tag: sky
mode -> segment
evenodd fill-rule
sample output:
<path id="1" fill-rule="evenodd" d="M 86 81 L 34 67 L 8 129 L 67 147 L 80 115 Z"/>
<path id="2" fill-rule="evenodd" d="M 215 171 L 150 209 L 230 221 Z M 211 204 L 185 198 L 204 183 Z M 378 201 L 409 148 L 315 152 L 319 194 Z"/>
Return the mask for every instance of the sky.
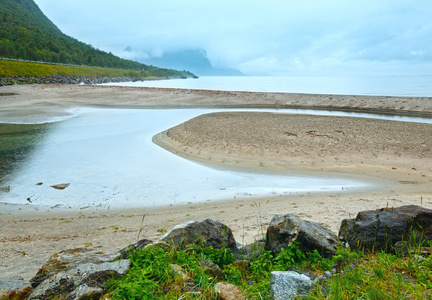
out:
<path id="1" fill-rule="evenodd" d="M 428 0 L 271 0 L 206 0 L 84 0 L 35 0 L 42 11 L 65 33 L 96 48 L 113 53 L 124 58 L 132 59 L 162 56 L 166 53 L 190 49 L 205 49 L 212 66 L 219 68 L 235 68 L 249 75 L 300 76 L 311 76 L 432 75 L 432 1 Z M 131 51 L 125 51 L 128 46 Z"/>

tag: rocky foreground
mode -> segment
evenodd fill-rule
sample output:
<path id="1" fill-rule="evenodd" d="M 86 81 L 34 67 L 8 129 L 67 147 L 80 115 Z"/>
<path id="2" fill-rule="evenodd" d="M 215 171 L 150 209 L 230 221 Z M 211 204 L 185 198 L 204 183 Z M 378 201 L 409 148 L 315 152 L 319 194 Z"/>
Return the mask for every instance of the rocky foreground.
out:
<path id="1" fill-rule="evenodd" d="M 28 283 L 18 277 L 0 280 L 0 299 L 102 299 L 110 299 L 104 289 L 107 281 L 112 278 L 119 278 L 129 270 L 131 263 L 128 259 L 128 254 L 132 251 L 149 247 L 161 247 L 165 249 L 182 249 L 191 244 L 199 244 L 206 247 L 210 246 L 217 249 L 224 248 L 229 249 L 236 255 L 236 265 L 248 266 L 248 260 L 267 251 L 277 254 L 295 242 L 299 244 L 299 249 L 304 252 L 318 251 L 322 256 L 332 256 L 341 244 L 362 251 L 381 251 L 406 253 L 410 251 L 408 241 L 414 239 L 417 244 L 428 243 L 432 240 L 432 210 L 417 206 L 404 206 L 395 208 L 384 208 L 377 210 L 359 212 L 355 219 L 347 219 L 342 222 L 338 236 L 324 227 L 314 222 L 303 220 L 292 214 L 274 216 L 267 230 L 265 239 L 250 245 L 241 245 L 236 242 L 230 228 L 220 222 L 208 219 L 198 222 L 192 221 L 176 226 L 155 243 L 145 239 L 120 251 L 109 255 L 95 249 L 87 248 L 70 249 L 54 254 Z M 333 270 L 323 275 L 314 274 L 306 270 L 300 270 L 281 272 L 272 272 L 270 291 L 274 299 L 291 299 L 295 296 L 308 294 L 313 285 L 322 284 L 330 277 L 342 271 L 340 267 L 334 266 Z M 221 280 L 214 288 L 220 299 L 247 299 L 241 290 L 235 286 L 222 281 L 223 275 L 218 266 L 210 261 L 203 261 L 202 266 L 205 270 Z M 199 291 L 198 284 L 194 282 L 181 267 L 173 265 L 171 270 L 184 279 L 175 282 L 181 285 L 181 289 Z M 430 248 L 423 248 L 424 253 L 430 255 Z"/>

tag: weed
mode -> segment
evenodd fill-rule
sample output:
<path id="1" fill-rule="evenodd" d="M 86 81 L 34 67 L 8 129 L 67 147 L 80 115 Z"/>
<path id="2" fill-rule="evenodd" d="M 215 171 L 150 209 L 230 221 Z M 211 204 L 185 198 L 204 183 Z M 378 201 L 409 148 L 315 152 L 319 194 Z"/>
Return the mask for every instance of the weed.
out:
<path id="1" fill-rule="evenodd" d="M 143 231 L 144 228 L 143 225 L 145 217 L 145 214 L 144 214 L 141 221 L 140 228 L 138 232 L 137 239 L 137 243 L 140 239 L 140 236 L 142 231 Z"/>
<path id="2" fill-rule="evenodd" d="M 162 233 L 166 233 L 167 232 L 167 228 L 165 227 L 157 229 L 157 232 Z"/>

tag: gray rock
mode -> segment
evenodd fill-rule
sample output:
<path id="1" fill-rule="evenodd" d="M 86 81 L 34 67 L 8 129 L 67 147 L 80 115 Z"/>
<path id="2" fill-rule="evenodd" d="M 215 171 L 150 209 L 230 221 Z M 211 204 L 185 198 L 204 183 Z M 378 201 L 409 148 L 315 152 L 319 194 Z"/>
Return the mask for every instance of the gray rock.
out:
<path id="1" fill-rule="evenodd" d="M 0 299 L 26 299 L 31 292 L 32 292 L 32 288 L 30 282 L 26 281 L 20 276 L 15 276 L 17 277 L 5 278 L 0 279 Z"/>
<path id="2" fill-rule="evenodd" d="M 282 249 L 292 245 L 293 242 L 299 242 L 299 249 L 304 252 L 311 252 L 316 249 L 321 255 L 326 256 L 333 255 L 339 242 L 337 236 L 333 232 L 314 222 L 303 220 L 293 214 L 288 214 L 284 215 L 278 215 L 274 216 L 267 230 L 265 248 L 265 250 L 269 250 L 275 253 L 279 253 Z"/>
<path id="3" fill-rule="evenodd" d="M 233 250 L 237 250 L 236 242 L 230 228 L 220 222 L 210 219 L 206 219 L 198 222 L 191 221 L 176 226 L 159 240 L 169 243 L 177 248 L 183 248 L 191 244 L 198 244 L 206 247 L 209 246 L 219 249 L 224 247 Z"/>
<path id="4" fill-rule="evenodd" d="M 351 249 L 360 249 L 381 251 L 381 250 L 390 252 L 394 251 L 396 243 L 402 241 L 406 242 L 411 241 L 418 245 L 423 242 L 432 240 L 432 210 L 417 206 L 411 205 L 409 206 L 403 206 L 395 208 L 384 208 L 376 210 L 364 211 L 358 213 L 355 219 L 346 219 L 342 221 L 339 233 L 339 238 L 343 241 L 347 241 Z M 403 247 L 398 247 L 403 250 Z M 405 243 L 398 243 L 400 245 Z"/>
<path id="5" fill-rule="evenodd" d="M 102 295 L 105 284 L 109 279 L 117 277 L 127 272 L 131 266 L 130 260 L 124 260 L 111 261 L 117 255 L 106 255 L 96 249 L 78 248 L 60 252 L 53 255 L 44 266 L 40 269 L 36 275 L 31 281 L 34 289 L 28 299 L 50 299 L 53 297 L 61 297 L 69 299 L 93 299 L 98 296 Z"/>
<path id="6" fill-rule="evenodd" d="M 288 300 L 295 299 L 296 296 L 309 294 L 312 286 L 312 282 L 310 278 L 302 274 L 297 273 L 292 271 L 275 271 L 271 273 L 270 286 L 270 291 L 274 300 Z"/>
<path id="7" fill-rule="evenodd" d="M 90 248 L 76 248 L 72 249 L 64 250 L 58 253 L 52 255 L 48 261 L 42 266 L 34 277 L 30 281 L 33 288 L 35 288 L 42 282 L 50 277 L 62 272 L 76 268 L 81 265 L 86 263 L 90 263 L 99 264 L 111 261 L 119 257 L 116 255 L 110 254 L 108 255 L 99 250 Z"/>
<path id="8" fill-rule="evenodd" d="M 98 299 L 102 296 L 104 291 L 102 288 L 96 287 L 91 287 L 84 285 L 82 285 L 77 288 L 72 296 L 76 299 L 82 300 L 93 299 Z"/>

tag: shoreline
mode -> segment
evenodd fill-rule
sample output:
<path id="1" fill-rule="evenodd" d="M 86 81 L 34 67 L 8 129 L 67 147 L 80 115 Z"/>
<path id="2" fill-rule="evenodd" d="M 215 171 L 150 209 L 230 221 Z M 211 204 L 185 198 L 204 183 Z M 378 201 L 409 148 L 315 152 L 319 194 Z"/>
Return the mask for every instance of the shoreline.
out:
<path id="1" fill-rule="evenodd" d="M 200 220 L 209 217 L 224 223 L 231 228 L 237 241 L 241 243 L 249 243 L 262 237 L 262 226 L 266 226 L 275 214 L 295 213 L 302 218 L 318 222 L 336 232 L 342 219 L 352 217 L 361 210 L 415 204 L 432 208 L 432 176 L 430 156 L 402 161 L 403 155 L 391 157 L 392 167 L 379 157 L 362 170 L 357 164 L 356 156 L 342 154 L 338 159 L 354 160 L 349 167 L 326 168 L 327 173 L 315 167 L 311 168 L 314 156 L 318 156 L 319 150 L 310 148 L 309 156 L 302 157 L 311 162 L 290 167 L 293 171 L 320 174 L 352 174 L 372 179 L 379 178 L 383 181 L 379 190 L 309 193 L 249 199 L 231 199 L 168 207 L 117 209 L 87 209 L 63 212 L 59 210 L 37 211 L 28 206 L 16 206 L 0 203 L 0 252 L 2 277 L 21 276 L 29 280 L 42 264 L 53 254 L 65 249 L 88 246 L 102 249 L 106 253 L 117 251 L 136 241 L 144 214 L 143 229 L 139 238 L 157 239 L 174 226 L 190 220 Z M 303 107 L 309 109 L 348 109 L 349 103 L 355 102 L 350 111 L 360 110 L 405 115 L 413 114 L 432 117 L 432 98 L 312 95 L 298 94 L 209 91 L 205 90 L 184 90 L 149 88 L 125 88 L 121 87 L 44 85 L 40 86 L 19 86 L 1 87 L 0 92 L 20 94 L 0 97 L 0 121 L 28 120 L 68 116 L 67 110 L 81 107 L 146 108 L 238 108 L 257 108 Z M 279 166 L 273 154 L 263 150 L 249 156 L 250 161 L 242 163 L 241 167 L 262 171 L 269 170 L 286 173 L 286 166 Z M 228 166 L 229 155 L 214 144 L 209 144 L 213 157 L 210 163 L 225 160 L 223 167 Z M 334 140 L 324 136 L 314 136 L 309 134 L 305 140 L 309 145 L 319 145 L 318 139 Z M 340 120 L 340 126 L 346 126 L 349 117 L 328 117 L 330 129 L 333 121 Z M 302 116 L 294 123 L 308 124 L 316 117 Z M 298 131 L 284 129 L 282 133 L 300 134 L 310 130 L 302 129 Z M 248 157 L 240 153 L 237 157 L 231 155 L 232 165 L 236 166 L 235 160 Z M 334 136 L 335 132 L 324 131 L 322 126 L 318 135 Z M 170 146 L 172 152 L 180 152 L 180 144 Z M 394 142 L 394 149 L 408 151 L 402 146 Z M 240 120 L 229 116 L 232 124 L 239 124 Z M 376 162 L 384 162 L 384 169 L 377 168 Z M 239 140 L 240 130 L 232 138 L 234 142 Z M 413 123 L 405 124 L 400 128 L 411 128 Z M 268 115 L 265 120 L 275 120 L 274 116 Z M 417 171 L 408 169 L 413 162 Z M 264 143 L 256 149 L 267 149 Z M 196 145 L 189 145 L 189 150 L 196 149 Z M 386 125 L 393 121 L 379 121 Z M 295 135 L 284 134 L 285 139 Z M 326 153 L 322 153 L 321 159 L 326 159 Z M 202 163 L 209 164 L 208 160 L 202 159 Z M 215 136 L 214 141 L 220 141 L 220 137 Z M 420 127 L 432 127 L 429 123 Z M 365 125 L 371 122 L 362 120 Z M 2 208 L 9 205 L 8 211 Z M 263 167 L 258 164 L 263 161 Z"/>
<path id="2" fill-rule="evenodd" d="M 0 87 L 0 93 L 7 96 L 0 96 L 0 121 L 9 123 L 19 120 L 31 123 L 34 118 L 69 115 L 67 109 L 83 107 L 143 108 L 153 108 L 157 109 L 174 108 L 279 108 L 326 110 L 372 113 L 386 115 L 427 117 L 432 118 L 432 97 L 397 97 L 375 96 L 298 94 L 258 92 L 243 92 L 157 88 L 106 86 L 72 85 L 48 85 L 31 85 L 9 86 Z"/>

